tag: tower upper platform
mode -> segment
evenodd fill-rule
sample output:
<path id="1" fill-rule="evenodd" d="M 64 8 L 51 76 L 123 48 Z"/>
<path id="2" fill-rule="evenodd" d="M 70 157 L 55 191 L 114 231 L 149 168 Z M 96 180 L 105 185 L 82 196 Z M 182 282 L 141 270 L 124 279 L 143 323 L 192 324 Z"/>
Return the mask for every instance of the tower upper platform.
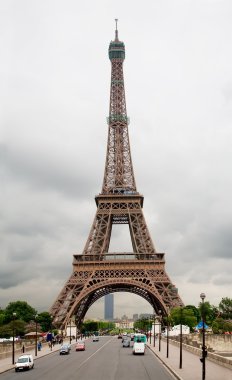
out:
<path id="1" fill-rule="evenodd" d="M 118 37 L 117 22 L 118 21 L 116 18 L 116 21 L 115 40 L 110 42 L 109 49 L 108 54 L 109 52 L 109 58 L 110 60 L 115 59 L 119 59 L 124 60 L 125 58 L 125 46 L 123 42 L 119 41 Z"/>

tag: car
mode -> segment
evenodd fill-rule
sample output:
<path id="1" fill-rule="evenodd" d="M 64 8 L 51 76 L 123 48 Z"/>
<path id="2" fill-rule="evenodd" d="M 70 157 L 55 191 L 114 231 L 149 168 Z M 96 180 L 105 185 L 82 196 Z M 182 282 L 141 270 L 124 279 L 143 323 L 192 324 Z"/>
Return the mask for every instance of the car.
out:
<path id="1" fill-rule="evenodd" d="M 130 347 L 130 339 L 123 339 L 122 344 L 123 347 Z"/>
<path id="2" fill-rule="evenodd" d="M 25 354 L 20 356 L 15 364 L 15 371 L 17 372 L 21 370 L 26 370 L 33 369 L 34 367 L 34 365 L 33 356 L 28 354 L 27 355 Z"/>
<path id="3" fill-rule="evenodd" d="M 120 333 L 118 336 L 118 339 L 122 339 L 122 335 Z"/>
<path id="4" fill-rule="evenodd" d="M 85 351 L 85 342 L 80 342 L 82 341 L 78 342 L 77 341 L 76 348 L 75 346 L 76 351 Z"/>
<path id="5" fill-rule="evenodd" d="M 69 354 L 69 353 L 71 349 L 71 345 L 67 344 L 63 344 L 65 345 L 62 345 L 59 352 L 61 356 L 62 355 Z"/>
<path id="6" fill-rule="evenodd" d="M 93 336 L 92 342 L 93 341 L 94 342 L 98 342 L 99 340 L 99 336 Z"/>

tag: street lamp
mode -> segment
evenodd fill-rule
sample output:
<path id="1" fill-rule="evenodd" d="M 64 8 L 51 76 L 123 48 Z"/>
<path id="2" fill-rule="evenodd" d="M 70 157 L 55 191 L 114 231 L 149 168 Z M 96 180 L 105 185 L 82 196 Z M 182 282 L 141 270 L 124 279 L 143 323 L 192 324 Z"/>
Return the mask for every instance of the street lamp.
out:
<path id="1" fill-rule="evenodd" d="M 71 336 L 71 317 L 70 320 L 70 345 L 71 343 L 71 339 L 72 341 Z"/>
<path id="2" fill-rule="evenodd" d="M 207 355 L 207 352 L 205 342 L 205 315 L 204 304 L 204 300 L 206 296 L 205 293 L 201 293 L 200 296 L 200 297 L 202 301 L 201 313 L 202 321 L 202 358 L 200 358 L 200 359 L 202 363 L 202 380 L 205 380 L 205 375 L 206 371 L 205 366 L 205 359 Z"/>
<path id="3" fill-rule="evenodd" d="M 38 331 L 37 326 L 38 328 L 37 320 L 38 316 L 36 313 L 35 317 L 35 321 L 36 331 L 35 346 L 35 356 L 37 356 L 37 329 Z"/>
<path id="4" fill-rule="evenodd" d="M 53 318 L 54 318 L 51 314 L 50 316 L 50 327 L 51 333 L 49 333 L 49 338 L 51 351 L 52 351 L 53 341 L 53 335 L 52 330 L 53 326 L 52 322 L 53 324 Z"/>
<path id="5" fill-rule="evenodd" d="M 15 364 L 15 322 L 16 314 L 14 311 L 12 315 L 13 316 L 13 320 L 12 324 L 13 330 L 12 328 L 13 332 L 13 336 L 12 347 L 12 364 Z"/>
<path id="6" fill-rule="evenodd" d="M 182 369 L 182 336 L 183 338 L 182 333 L 182 320 L 183 310 L 181 306 L 180 309 L 180 357 L 179 364 L 179 368 Z"/>
<path id="7" fill-rule="evenodd" d="M 161 316 L 162 311 L 160 309 L 159 311 L 159 351 L 161 351 L 161 329 L 162 315 Z"/>
<path id="8" fill-rule="evenodd" d="M 167 311 L 167 337 L 166 335 L 167 343 L 167 347 L 166 356 L 168 359 L 169 355 L 169 308 Z"/>
<path id="9" fill-rule="evenodd" d="M 156 322 L 155 317 L 156 317 L 154 313 L 153 317 L 154 325 L 154 330 L 153 341 L 154 339 L 153 344 L 155 348 L 155 327 L 156 323 L 154 322 Z"/>
<path id="10" fill-rule="evenodd" d="M 150 339 L 150 343 L 151 345 L 151 341 L 152 329 L 152 325 L 151 320 L 152 316 L 150 314 L 149 319 L 149 329 Z"/>

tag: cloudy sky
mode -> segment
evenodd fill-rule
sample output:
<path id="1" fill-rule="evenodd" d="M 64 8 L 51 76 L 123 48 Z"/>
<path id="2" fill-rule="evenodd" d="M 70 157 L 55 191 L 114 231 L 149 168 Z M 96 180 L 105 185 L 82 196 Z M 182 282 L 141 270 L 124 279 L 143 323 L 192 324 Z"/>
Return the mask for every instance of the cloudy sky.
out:
<path id="1" fill-rule="evenodd" d="M 110 40 L 114 39 L 115 18 L 119 19 L 119 36 L 126 46 L 126 57 L 124 71 L 131 149 L 138 191 L 145 195 L 144 214 L 157 251 L 166 253 L 166 269 L 185 304 L 199 305 L 199 294 L 204 291 L 209 302 L 217 306 L 222 297 L 232 297 L 231 255 L 232 239 L 232 147 L 232 4 L 231 0 L 102 0 L 94 1 L 66 0 L 0 0 L 0 147 L 1 200 L 0 211 L 1 254 L 0 271 L 0 307 L 4 308 L 10 301 L 24 300 L 40 311 L 49 309 L 72 271 L 72 254 L 82 253 L 96 210 L 94 196 L 101 191 L 105 161 L 111 68 L 107 50 Z M 115 315 L 151 312 L 151 306 L 138 297 L 120 293 L 115 295 Z M 131 249 L 128 229 L 114 227 L 111 250 Z M 103 301 L 100 300 L 89 311 L 89 316 L 103 317 Z"/>

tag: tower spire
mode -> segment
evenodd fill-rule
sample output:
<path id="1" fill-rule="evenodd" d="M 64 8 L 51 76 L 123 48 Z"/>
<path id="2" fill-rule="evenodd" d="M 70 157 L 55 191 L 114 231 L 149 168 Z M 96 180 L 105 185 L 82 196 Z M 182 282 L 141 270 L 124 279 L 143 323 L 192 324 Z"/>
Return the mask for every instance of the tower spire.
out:
<path id="1" fill-rule="evenodd" d="M 116 25 L 115 40 L 110 42 L 108 53 L 111 64 L 111 83 L 110 98 L 109 117 L 107 118 L 109 126 L 107 152 L 105 170 L 102 190 L 102 194 L 113 193 L 117 191 L 125 192 L 123 191 L 137 191 L 135 181 L 131 156 L 130 149 L 128 127 L 129 123 L 129 119 L 127 116 L 123 69 L 123 64 L 125 57 L 125 46 L 123 42 L 118 39 L 117 19 L 115 19 Z"/>
<path id="2" fill-rule="evenodd" d="M 116 26 L 115 33 L 115 41 L 118 41 L 118 31 L 117 27 L 118 19 L 115 19 Z"/>

